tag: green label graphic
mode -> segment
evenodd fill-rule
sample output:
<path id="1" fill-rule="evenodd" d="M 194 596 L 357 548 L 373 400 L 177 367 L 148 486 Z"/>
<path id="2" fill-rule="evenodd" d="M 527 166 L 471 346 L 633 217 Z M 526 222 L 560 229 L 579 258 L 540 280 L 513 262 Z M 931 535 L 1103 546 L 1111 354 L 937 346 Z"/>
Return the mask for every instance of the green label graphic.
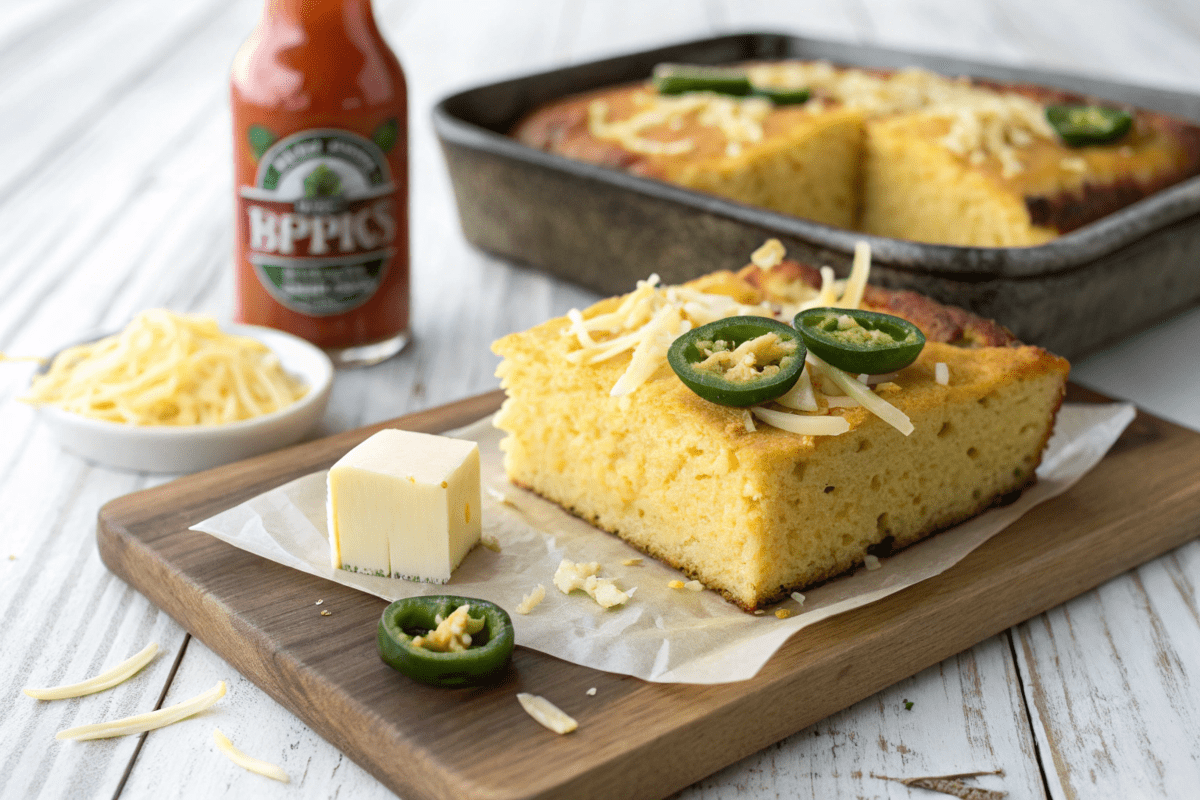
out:
<path id="1" fill-rule="evenodd" d="M 343 313 L 367 302 L 376 292 L 389 266 L 396 230 L 394 188 L 384 150 L 373 141 L 346 131 L 321 129 L 296 133 L 272 144 L 261 156 L 254 185 L 241 187 L 238 212 L 244 216 L 251 261 L 264 288 L 286 308 L 311 316 L 326 316 Z"/>

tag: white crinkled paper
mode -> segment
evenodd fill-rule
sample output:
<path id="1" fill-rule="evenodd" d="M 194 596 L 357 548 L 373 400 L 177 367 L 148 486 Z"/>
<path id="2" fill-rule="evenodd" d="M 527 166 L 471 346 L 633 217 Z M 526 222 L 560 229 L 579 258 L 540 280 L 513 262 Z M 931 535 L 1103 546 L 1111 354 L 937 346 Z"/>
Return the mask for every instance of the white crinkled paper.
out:
<path id="1" fill-rule="evenodd" d="M 267 492 L 193 527 L 264 558 L 388 599 L 446 593 L 491 600 L 511 612 L 519 644 L 585 666 L 653 681 L 707 684 L 750 679 L 792 633 L 815 622 L 874 601 L 944 571 L 1037 504 L 1065 491 L 1100 460 L 1136 414 L 1129 404 L 1088 405 L 1066 404 L 1060 411 L 1055 430 L 1038 471 L 1039 481 L 1013 504 L 990 511 L 882 560 L 880 570 L 861 569 L 806 592 L 803 607 L 792 599 L 778 605 L 792 612 L 787 619 L 745 613 L 712 592 L 668 588 L 668 581 L 688 578 L 648 557 L 638 566 L 623 566 L 622 561 L 642 555 L 616 537 L 603 533 L 537 496 L 510 486 L 504 475 L 498 443 L 503 434 L 484 419 L 453 434 L 479 443 L 482 459 L 484 534 L 499 540 L 500 552 L 476 546 L 446 585 L 424 584 L 352 573 L 330 567 L 326 528 L 326 472 L 310 474 Z M 613 578 L 622 590 L 637 589 L 628 603 L 605 611 L 581 591 L 566 597 L 553 587 L 552 577 L 563 558 L 575 561 L 598 561 L 602 566 L 601 577 Z M 523 597 L 539 583 L 546 587 L 546 599 L 527 616 L 513 613 Z M 492 498 L 488 486 L 504 494 L 508 503 Z"/>

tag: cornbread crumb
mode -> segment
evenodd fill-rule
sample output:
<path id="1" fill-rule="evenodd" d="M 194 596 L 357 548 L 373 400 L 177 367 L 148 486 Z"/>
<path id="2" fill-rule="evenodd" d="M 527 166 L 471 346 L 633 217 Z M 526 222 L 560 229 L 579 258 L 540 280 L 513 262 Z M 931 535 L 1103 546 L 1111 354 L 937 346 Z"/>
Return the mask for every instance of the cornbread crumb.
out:
<path id="1" fill-rule="evenodd" d="M 332 614 L 333 613 L 329 610 L 322 610 L 320 613 L 321 616 L 331 616 Z"/>
<path id="2" fill-rule="evenodd" d="M 780 609 L 775 610 L 774 615 L 779 619 L 785 619 L 791 616 L 791 612 L 787 609 L 780 608 Z"/>
<path id="3" fill-rule="evenodd" d="M 668 582 L 668 588 L 675 589 L 680 589 L 684 588 L 685 584 L 682 580 L 674 579 Z"/>
<path id="4" fill-rule="evenodd" d="M 878 570 L 881 566 L 879 558 L 869 553 L 864 556 L 864 565 L 868 571 Z"/>
<path id="5" fill-rule="evenodd" d="M 619 590 L 611 579 L 597 577 L 601 566 L 596 562 L 576 563 L 563 559 L 552 580 L 562 594 L 569 594 L 576 589 L 582 589 L 604 608 L 608 608 L 626 603 L 630 596 Z"/>
<path id="6" fill-rule="evenodd" d="M 545 598 L 545 586 L 539 583 L 535 588 L 525 595 L 515 610 L 520 614 L 525 615 L 529 613 Z"/>
<path id="7" fill-rule="evenodd" d="M 766 611 L 763 609 L 757 608 L 753 610 L 753 614 L 757 616 L 762 616 L 766 614 Z"/>
<path id="8" fill-rule="evenodd" d="M 322 600 L 324 599 L 318 599 L 315 603 L 316 606 L 322 605 L 324 601 Z"/>
<path id="9" fill-rule="evenodd" d="M 642 557 L 635 557 L 626 559 L 621 563 L 625 566 L 638 566 L 642 565 L 643 561 Z"/>
<path id="10" fill-rule="evenodd" d="M 684 584 L 684 588 L 696 592 L 703 591 L 706 587 L 699 580 L 691 580 Z"/>

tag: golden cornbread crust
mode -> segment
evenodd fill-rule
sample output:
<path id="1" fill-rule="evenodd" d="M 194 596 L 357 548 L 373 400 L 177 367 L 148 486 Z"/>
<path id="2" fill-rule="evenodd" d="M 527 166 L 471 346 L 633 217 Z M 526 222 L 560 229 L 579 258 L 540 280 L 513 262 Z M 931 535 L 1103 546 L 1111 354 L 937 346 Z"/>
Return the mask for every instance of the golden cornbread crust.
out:
<path id="1" fill-rule="evenodd" d="M 909 416 L 916 430 L 907 438 L 861 407 L 828 409 L 850 422 L 850 432 L 837 436 L 802 436 L 760 424 L 748 432 L 743 411 L 709 403 L 688 390 L 665 365 L 633 393 L 620 399 L 609 392 L 630 361 L 627 354 L 594 365 L 576 366 L 566 359 L 578 342 L 563 333 L 569 322 L 563 317 L 499 340 L 492 348 L 504 358 L 497 372 L 508 395 L 495 424 L 509 434 L 502 443 L 509 478 L 707 585 L 744 609 L 752 609 L 861 565 L 869 548 L 900 548 L 971 517 L 1032 482 L 1066 385 L 1067 362 L 1040 349 L 1017 344 L 1001 329 L 956 310 L 878 290 L 882 302 L 914 309 L 912 317 L 934 322 L 926 332 L 930 339 L 921 357 L 878 393 Z M 787 261 L 767 274 L 718 273 L 693 282 L 692 287 L 746 299 L 771 300 L 783 297 L 758 286 L 805 269 Z M 586 318 L 615 308 L 621 299 L 612 297 L 583 312 Z M 958 347 L 938 338 L 970 342 L 973 336 L 997 343 Z M 948 365 L 949 386 L 936 383 L 935 364 Z"/>
<path id="2" fill-rule="evenodd" d="M 687 140 L 691 146 L 684 152 L 641 151 L 618 138 L 599 136 L 589 113 L 597 102 L 603 104 L 606 120 L 623 121 L 642 113 L 654 91 L 647 83 L 613 87 L 563 99 L 537 109 L 515 125 L 510 135 L 535 148 L 840 227 L 917 241 L 970 246 L 1026 246 L 1040 244 L 1111 213 L 1200 172 L 1200 128 L 1168 115 L 1130 108 L 1135 124 L 1127 137 L 1110 144 L 1072 148 L 1043 137 L 993 135 L 1019 155 L 1019 169 L 990 154 L 954 152 L 943 144 L 952 137 L 953 118 L 891 108 L 882 98 L 878 108 L 860 103 L 848 105 L 818 86 L 810 104 L 775 107 L 761 120 L 762 138 L 734 143 L 712 124 L 701 124 L 696 114 L 645 129 L 645 139 L 660 142 Z M 1085 103 L 1112 104 L 1049 88 L 975 80 L 964 83 L 1002 97 L 1021 97 L 1040 105 Z M 904 80 L 907 71 L 829 69 L 833 73 L 853 73 L 885 80 Z M 805 63 L 747 64 L 750 69 Z"/>

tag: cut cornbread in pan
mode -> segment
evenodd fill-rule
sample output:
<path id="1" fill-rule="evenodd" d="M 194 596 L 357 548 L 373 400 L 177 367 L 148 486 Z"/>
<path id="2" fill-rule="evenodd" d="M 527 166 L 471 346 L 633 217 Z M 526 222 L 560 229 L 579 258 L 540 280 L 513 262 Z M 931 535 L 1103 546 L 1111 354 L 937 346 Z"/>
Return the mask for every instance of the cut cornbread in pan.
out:
<path id="1" fill-rule="evenodd" d="M 525 120 L 513 135 L 526 143 L 564 155 L 842 227 L 852 227 L 857 219 L 864 113 L 853 109 L 826 110 L 804 105 L 775 109 L 765 99 L 737 99 L 705 94 L 659 98 L 640 86 L 614 88 L 569 99 Z"/>
<path id="2" fill-rule="evenodd" d="M 876 387 L 874 393 L 908 416 L 914 430 L 908 437 L 862 406 L 847 402 L 817 373 L 818 412 L 793 417 L 840 416 L 850 429 L 839 436 L 800 435 L 766 425 L 749 411 L 712 404 L 690 391 L 664 363 L 651 369 L 645 381 L 626 392 L 631 363 L 642 359 L 627 352 L 585 364 L 623 334 L 582 333 L 581 319 L 560 318 L 498 340 L 493 349 L 504 358 L 497 372 L 508 395 L 495 424 L 508 434 L 502 445 L 509 478 L 721 592 L 740 607 L 751 609 L 857 566 L 872 546 L 902 547 L 972 516 L 1032 482 L 1064 391 L 1068 363 L 1039 348 L 1019 345 L 1001 327 L 913 295 L 866 287 L 861 306 L 905 317 L 923 329 L 929 341 L 918 360 Z M 708 276 L 674 291 L 643 285 L 634 295 L 603 301 L 582 313 L 582 321 L 613 318 L 619 309 L 675 300 L 701 318 L 708 314 L 791 312 L 798 297 L 812 298 L 814 271 L 786 261 L 769 268 Z M 660 333 L 645 337 L 647 351 L 671 339 Z M 938 372 L 948 372 L 948 382 L 938 383 Z M 767 410 L 789 411 L 772 402 Z"/>
<path id="3" fill-rule="evenodd" d="M 950 78 L 919 69 L 884 71 L 836 67 L 826 62 L 782 61 L 744 64 L 753 86 L 781 90 L 808 89 L 812 98 L 803 104 L 775 106 L 761 97 L 729 97 L 704 91 L 662 96 L 649 84 L 617 87 L 561 100 L 535 110 L 512 130 L 513 137 L 536 148 L 670 182 L 769 209 L 864 232 L 934 243 L 980 246 L 1033 246 L 1075 229 L 1200 172 L 1200 128 L 1162 114 L 1132 108 L 1132 130 L 1112 142 L 1068 147 L 1045 119 L 1047 106 L 1092 103 L 1090 99 L 1047 88 Z"/>

